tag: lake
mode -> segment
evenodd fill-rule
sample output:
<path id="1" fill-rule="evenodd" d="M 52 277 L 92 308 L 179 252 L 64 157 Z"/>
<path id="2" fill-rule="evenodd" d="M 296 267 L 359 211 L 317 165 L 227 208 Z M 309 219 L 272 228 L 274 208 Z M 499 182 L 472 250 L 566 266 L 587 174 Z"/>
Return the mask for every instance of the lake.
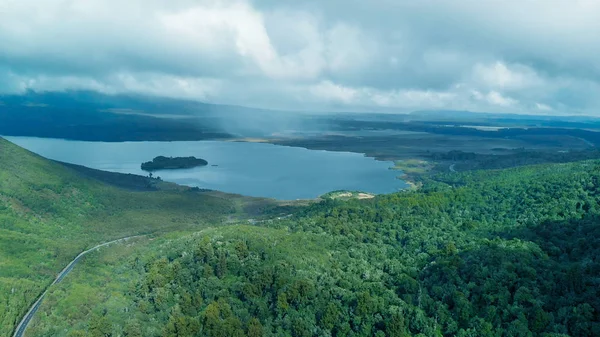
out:
<path id="1" fill-rule="evenodd" d="M 395 192 L 408 187 L 406 183 L 396 177 L 402 172 L 389 169 L 394 163 L 378 161 L 357 153 L 325 151 L 258 143 L 215 141 L 145 142 L 94 142 L 26 137 L 4 137 L 10 141 L 47 158 L 113 172 L 147 175 L 140 167 L 141 163 L 152 160 L 155 156 L 193 156 L 207 160 L 210 165 L 190 169 L 157 171 L 153 175 L 160 176 L 163 180 L 185 185 L 250 196 L 274 198 L 283 200 L 306 199 L 314 198 L 334 190 L 345 190 L 360 191 L 378 194 Z"/>

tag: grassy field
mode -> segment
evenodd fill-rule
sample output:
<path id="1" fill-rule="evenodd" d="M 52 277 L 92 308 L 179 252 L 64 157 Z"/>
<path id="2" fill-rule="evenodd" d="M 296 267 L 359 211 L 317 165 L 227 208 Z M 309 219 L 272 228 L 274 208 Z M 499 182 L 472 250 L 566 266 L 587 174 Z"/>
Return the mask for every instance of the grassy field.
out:
<path id="1" fill-rule="evenodd" d="M 406 174 L 423 174 L 429 172 L 433 168 L 432 164 L 424 160 L 412 159 L 405 160 L 399 160 L 395 162 L 395 166 L 392 168 L 394 169 L 403 171 Z"/>
<path id="2" fill-rule="evenodd" d="M 413 123 L 371 123 L 359 121 L 347 122 L 351 123 L 342 127 L 337 135 L 324 134 L 268 139 L 270 143 L 321 150 L 357 152 L 379 160 L 394 161 L 397 169 L 401 170 L 406 174 L 404 178 L 415 186 L 419 186 L 419 177 L 432 173 L 451 172 L 450 167 L 457 171 L 485 169 L 498 169 L 548 163 L 561 163 L 600 158 L 595 142 L 596 133 L 585 132 L 585 140 L 580 134 L 581 130 L 570 130 L 547 128 L 527 130 L 527 126 L 517 130 L 505 130 L 500 133 L 453 126 Z M 413 129 L 420 132 L 405 133 L 401 131 Z"/>
<path id="3" fill-rule="evenodd" d="M 0 138 L 0 336 L 8 335 L 29 306 L 62 268 L 80 252 L 96 244 L 131 235 L 164 232 L 175 230 L 200 230 L 209 224 L 213 226 L 223 224 L 245 217 L 246 211 L 252 211 L 254 216 L 270 212 L 277 212 L 278 206 L 273 200 L 255 199 L 214 192 L 198 192 L 171 184 L 158 184 L 152 187 L 153 191 L 136 191 L 106 184 L 96 179 L 94 174 L 47 160 Z M 113 179 L 119 185 L 129 178 Z M 134 186 L 140 186 L 139 181 L 135 181 Z"/>

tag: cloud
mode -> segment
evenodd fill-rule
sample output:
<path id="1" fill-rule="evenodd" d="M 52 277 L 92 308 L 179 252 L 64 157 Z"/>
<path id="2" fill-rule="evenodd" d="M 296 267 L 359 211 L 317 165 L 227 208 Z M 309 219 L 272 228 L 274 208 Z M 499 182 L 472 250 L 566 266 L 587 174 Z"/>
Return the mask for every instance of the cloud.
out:
<path id="1" fill-rule="evenodd" d="M 520 90 L 544 85 L 543 81 L 539 77 L 534 70 L 522 65 L 517 65 L 511 66 L 499 61 L 497 61 L 492 64 L 476 64 L 473 70 L 474 80 L 476 83 L 489 88 L 497 88 L 507 90 Z"/>
<path id="2" fill-rule="evenodd" d="M 128 0 L 0 0 L 0 93 L 17 93 L 30 89 L 42 91 L 85 89 L 109 93 L 138 93 L 280 109 L 345 110 L 405 112 L 416 109 L 461 109 L 523 113 L 598 114 L 600 105 L 600 39 L 599 2 L 582 0 L 480 1 L 465 0 L 401 1 L 315 0 Z"/>
<path id="3" fill-rule="evenodd" d="M 335 84 L 330 81 L 324 81 L 316 85 L 311 86 L 309 91 L 315 96 L 325 100 L 337 102 L 347 103 L 349 104 L 356 103 L 358 91 L 355 89 Z"/>
<path id="4" fill-rule="evenodd" d="M 501 94 L 500 93 L 495 91 L 491 91 L 491 92 L 484 96 L 485 100 L 486 100 L 491 104 L 504 107 L 509 107 L 514 105 L 518 103 L 519 102 L 509 97 L 506 97 Z"/>
<path id="5" fill-rule="evenodd" d="M 539 103 L 535 103 L 536 108 L 540 111 L 544 112 L 548 112 L 553 110 L 552 108 L 545 104 Z"/>

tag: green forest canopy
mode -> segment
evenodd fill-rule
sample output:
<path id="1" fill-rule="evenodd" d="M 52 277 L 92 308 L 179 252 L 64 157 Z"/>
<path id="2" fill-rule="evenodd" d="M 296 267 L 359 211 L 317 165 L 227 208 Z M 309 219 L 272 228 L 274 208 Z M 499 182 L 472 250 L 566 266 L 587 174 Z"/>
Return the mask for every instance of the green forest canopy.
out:
<path id="1" fill-rule="evenodd" d="M 206 160 L 198 158 L 192 156 L 188 157 L 173 157 L 157 156 L 152 161 L 141 163 L 141 169 L 145 171 L 152 171 L 168 169 L 182 169 L 208 165 L 208 162 Z"/>
<path id="2" fill-rule="evenodd" d="M 378 336 L 600 336 L 600 161 L 585 162 L 536 166 L 502 170 L 439 175 L 427 180 L 420 191 L 380 196 L 371 200 L 327 200 L 300 211 L 290 218 L 264 222 L 257 226 L 235 225 L 206 229 L 194 234 L 174 234 L 90 257 L 89 262 L 51 293 L 31 331 L 33 335 L 74 336 Z"/>
<path id="3" fill-rule="evenodd" d="M 215 197 L 201 193 L 174 191 L 136 192 L 116 188 L 89 178 L 74 170 L 36 155 L 0 138 L 0 336 L 8 336 L 27 309 L 50 283 L 61 269 L 80 252 L 96 244 L 141 233 L 204 228 L 208 222 L 212 225 L 219 224 L 224 217 L 235 214 L 234 202 L 225 197 Z"/>

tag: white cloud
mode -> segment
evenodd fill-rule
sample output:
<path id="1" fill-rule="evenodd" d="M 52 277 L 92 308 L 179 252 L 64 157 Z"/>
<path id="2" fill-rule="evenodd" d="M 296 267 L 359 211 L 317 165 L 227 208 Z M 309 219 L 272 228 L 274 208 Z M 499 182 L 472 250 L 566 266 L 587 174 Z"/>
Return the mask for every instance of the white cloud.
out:
<path id="1" fill-rule="evenodd" d="M 485 93 L 485 94 L 477 90 L 473 90 L 471 93 L 471 98 L 475 101 L 483 102 L 492 105 L 492 106 L 509 107 L 516 105 L 518 101 L 509 97 L 507 97 L 496 91 L 492 91 Z"/>
<path id="2" fill-rule="evenodd" d="M 330 81 L 323 81 L 323 82 L 313 85 L 309 88 L 309 92 L 313 95 L 326 101 L 330 101 L 348 104 L 355 103 L 357 98 L 358 91 L 354 89 L 346 87 L 333 83 Z"/>
<path id="3" fill-rule="evenodd" d="M 330 102 L 344 104 L 348 105 L 367 106 L 378 108 L 395 108 L 399 109 L 416 108 L 427 106 L 441 108 L 452 102 L 458 96 L 454 93 L 448 92 L 439 92 L 428 90 L 423 91 L 411 89 L 403 90 L 379 90 L 367 87 L 356 88 L 348 87 L 328 81 L 325 81 L 311 87 L 310 92 L 314 95 L 320 97 Z"/>
<path id="4" fill-rule="evenodd" d="M 427 106 L 431 108 L 442 108 L 450 104 L 452 100 L 457 99 L 456 94 L 448 92 L 439 92 L 428 90 L 424 91 L 420 90 L 410 90 L 380 91 L 372 92 L 367 95 L 376 105 L 384 107 L 407 108 L 412 108 L 417 109 L 424 106 Z"/>
<path id="5" fill-rule="evenodd" d="M 549 112 L 553 110 L 550 106 L 547 105 L 542 103 L 537 103 L 536 101 L 535 105 L 538 110 L 544 112 Z"/>
<path id="6" fill-rule="evenodd" d="M 491 64 L 475 64 L 473 71 L 474 81 L 490 88 L 510 90 L 517 90 L 536 86 L 540 86 L 544 84 L 541 78 L 530 68 L 520 65 L 513 65 L 509 68 L 505 63 L 498 61 Z"/>
<path id="7" fill-rule="evenodd" d="M 27 89 L 44 90 L 85 89 L 107 92 L 132 92 L 246 105 L 296 109 L 299 104 L 314 109 L 330 108 L 333 102 L 339 109 L 395 109 L 402 111 L 413 109 L 447 108 L 514 112 L 567 113 L 598 113 L 600 106 L 600 39 L 599 2 L 582 0 L 480 1 L 464 0 L 427 2 L 376 0 L 370 2 L 266 0 L 85 0 L 79 1 L 31 0 L 0 0 L 0 92 L 19 92 Z"/>
<path id="8" fill-rule="evenodd" d="M 160 74 L 138 74 L 134 76 L 128 73 L 116 73 L 101 79 L 91 77 L 71 76 L 48 76 L 44 75 L 25 77 L 9 74 L 13 84 L 12 91 L 10 87 L 4 92 L 16 94 L 22 93 L 27 90 L 46 91 L 91 90 L 107 94 L 128 93 L 140 93 L 157 96 L 166 96 L 175 98 L 208 100 L 217 96 L 222 88 L 221 80 L 209 79 L 189 78 Z"/>
<path id="9" fill-rule="evenodd" d="M 492 104 L 497 105 L 504 107 L 508 107 L 516 104 L 519 102 L 509 97 L 504 96 L 500 93 L 495 91 L 491 91 L 485 96 L 488 102 Z"/>
<path id="10" fill-rule="evenodd" d="M 377 45 L 373 43 L 357 28 L 343 23 L 339 23 L 334 25 L 331 29 L 327 31 L 326 36 L 327 47 L 325 51 L 328 63 L 328 69 L 334 72 L 354 71 L 365 66 L 369 63 L 371 57 L 376 53 Z"/>

